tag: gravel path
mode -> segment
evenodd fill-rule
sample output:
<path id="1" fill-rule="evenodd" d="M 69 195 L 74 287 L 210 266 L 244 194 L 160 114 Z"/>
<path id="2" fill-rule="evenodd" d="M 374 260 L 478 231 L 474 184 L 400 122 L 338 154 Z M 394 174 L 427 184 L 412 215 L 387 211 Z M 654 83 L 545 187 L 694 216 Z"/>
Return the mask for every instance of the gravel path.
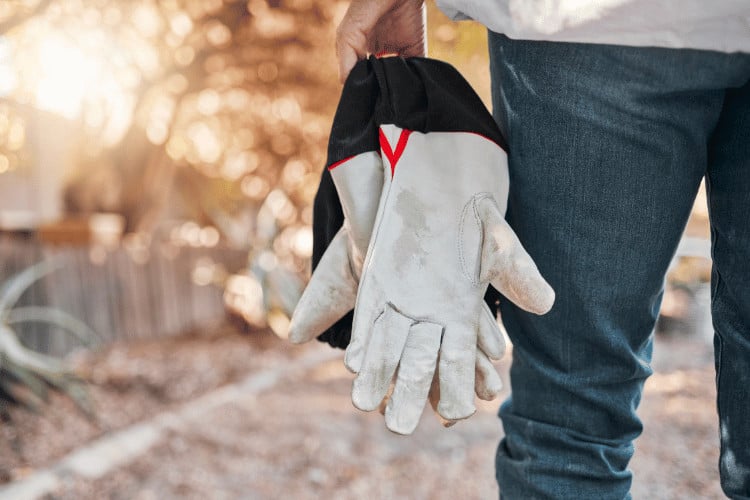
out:
<path id="1" fill-rule="evenodd" d="M 503 429 L 495 415 L 499 402 L 483 403 L 474 418 L 444 430 L 433 416 L 426 413 L 418 431 L 408 439 L 385 431 L 380 414 L 355 411 L 349 400 L 351 376 L 338 359 L 283 379 L 272 388 L 218 407 L 177 430 L 166 430 L 156 445 L 135 460 L 93 481 L 72 475 L 63 481 L 53 499 L 214 499 L 329 498 L 485 499 L 498 498 L 493 469 L 494 451 Z M 647 428 L 638 443 L 632 467 L 636 475 L 633 490 L 634 498 L 664 499 L 723 498 L 716 479 L 717 448 L 712 359 L 709 346 L 700 339 L 681 341 L 661 338 L 656 346 L 655 375 L 648 381 L 640 412 Z M 248 350 L 274 360 L 274 364 L 253 362 L 248 374 L 294 362 L 294 358 L 315 348 Z M 233 356 L 216 349 L 207 356 L 203 349 L 193 349 L 199 370 Z M 229 339 L 219 339 L 218 344 L 234 350 L 246 340 Z M 126 380 L 122 380 L 120 396 L 127 402 Z M 499 367 L 507 379 L 507 362 Z M 181 353 L 185 364 L 189 358 L 188 351 Z M 165 384 L 175 383 L 166 376 Z"/>
<path id="2" fill-rule="evenodd" d="M 443 429 L 431 415 L 426 415 L 418 431 L 410 439 L 394 435 L 384 429 L 381 415 L 357 412 L 348 401 L 351 377 L 336 360 L 286 380 L 265 393 L 220 407 L 178 432 L 170 430 L 154 448 L 130 464 L 93 482 L 72 478 L 54 498 L 69 499 L 94 498 L 227 498 L 263 499 L 268 498 L 408 498 L 412 499 L 497 498 L 497 489 L 493 474 L 494 449 L 502 431 L 495 414 L 497 403 L 483 404 L 475 417 L 450 429 Z M 722 498 L 716 479 L 716 420 L 713 403 L 713 373 L 708 345 L 664 340 L 657 346 L 656 373 L 648 382 L 640 413 L 647 424 L 632 465 L 636 475 L 633 490 L 634 498 L 672 499 L 693 498 Z"/>

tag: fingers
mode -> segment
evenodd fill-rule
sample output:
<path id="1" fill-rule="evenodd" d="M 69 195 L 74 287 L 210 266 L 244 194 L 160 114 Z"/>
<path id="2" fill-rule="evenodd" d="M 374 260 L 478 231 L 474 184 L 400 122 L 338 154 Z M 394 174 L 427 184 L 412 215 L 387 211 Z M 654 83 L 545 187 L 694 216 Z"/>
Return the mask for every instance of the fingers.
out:
<path id="1" fill-rule="evenodd" d="M 337 29 L 336 50 L 339 63 L 339 77 L 342 84 L 357 61 L 366 57 L 368 52 L 379 54 L 383 52 L 401 55 L 405 57 L 424 56 L 426 52 L 425 22 L 426 16 L 423 0 L 353 0 Z"/>
<path id="2" fill-rule="evenodd" d="M 358 60 L 366 58 L 368 50 L 368 36 L 371 32 L 380 18 L 390 7 L 394 0 L 387 1 L 367 0 L 352 0 L 342 20 L 337 29 L 336 40 L 336 49 L 339 66 L 339 79 L 343 83 L 351 70 Z"/>
<path id="3" fill-rule="evenodd" d="M 494 400 L 502 389 L 502 382 L 490 359 L 498 360 L 503 356 L 505 349 L 505 340 L 498 324 L 486 304 L 483 305 L 480 317 L 475 368 L 475 391 L 480 400 Z"/>
<path id="4" fill-rule="evenodd" d="M 378 55 L 395 54 L 404 57 L 424 57 L 427 52 L 426 25 L 426 11 L 423 0 L 400 0 L 384 15 L 374 27 L 368 38 L 368 52 Z"/>
<path id="5" fill-rule="evenodd" d="M 378 411 L 381 415 L 385 416 L 386 408 L 390 400 L 391 394 L 393 393 L 394 385 L 395 384 L 391 383 L 385 397 L 381 402 L 378 407 Z M 398 378 L 398 370 L 397 368 L 395 377 Z"/>
<path id="6" fill-rule="evenodd" d="M 343 35 L 340 41 L 337 37 L 336 49 L 339 66 L 339 81 L 343 84 L 354 66 L 358 60 L 363 59 L 367 56 L 367 52 L 359 49 L 360 44 L 363 40 L 366 46 L 366 37 L 360 32 Z"/>
<path id="7" fill-rule="evenodd" d="M 427 400 L 436 367 L 442 331 L 442 326 L 437 324 L 424 322 L 412 325 L 402 355 L 394 388 L 387 405 L 385 415 L 385 420 L 387 428 L 395 433 L 407 435 L 412 433 L 417 426 Z"/>
<path id="8" fill-rule="evenodd" d="M 501 379 L 490 359 L 483 351 L 477 349 L 477 355 L 475 367 L 475 392 L 479 398 L 488 401 L 493 400 L 499 396 L 503 386 Z M 438 413 L 438 407 L 440 399 L 439 369 L 438 369 L 432 383 L 429 393 L 429 401 L 434 411 L 441 423 L 445 427 L 451 427 L 458 421 L 454 419 L 446 419 Z"/>
<path id="9" fill-rule="evenodd" d="M 417 322 L 399 312 L 389 303 L 383 312 L 375 321 L 359 374 L 355 380 L 352 395 L 353 404 L 361 410 L 370 411 L 379 407 L 386 397 L 385 419 L 387 428 L 396 433 L 407 435 L 412 433 L 418 424 L 425 405 L 428 399 L 446 427 L 453 425 L 457 420 L 467 418 L 475 412 L 474 393 L 483 400 L 495 399 L 502 389 L 502 382 L 487 354 L 476 347 L 479 340 L 474 327 L 455 326 L 443 335 L 443 326 L 434 323 Z M 479 329 L 494 356 L 500 357 L 504 348 L 502 336 L 489 311 L 483 311 Z M 395 373 L 395 384 L 391 384 Z"/>
<path id="10" fill-rule="evenodd" d="M 476 394 L 480 399 L 488 401 L 494 400 L 502 390 L 503 385 L 500 377 L 490 359 L 484 352 L 478 349 L 475 368 L 476 372 L 475 374 L 476 378 L 475 389 Z"/>
<path id="11" fill-rule="evenodd" d="M 439 368 L 440 398 L 437 411 L 444 418 L 450 420 L 457 420 L 467 418 L 475 412 L 474 399 L 475 373 L 477 334 L 474 325 L 450 325 L 445 331 L 440 352 Z"/>
<path id="12" fill-rule="evenodd" d="M 344 359 L 344 363 L 346 368 L 353 373 L 359 373 L 367 350 L 370 339 L 373 335 L 373 325 L 377 322 L 378 318 L 376 312 L 373 308 L 368 307 L 370 304 L 361 299 L 355 311 L 349 344 L 346 349 Z"/>
<path id="13" fill-rule="evenodd" d="M 372 334 L 364 356 L 361 368 L 353 383 L 352 400 L 354 406 L 363 411 L 371 411 L 376 409 L 387 393 L 392 378 L 401 358 L 413 320 L 399 313 L 388 303 L 385 310 L 376 320 L 372 326 Z"/>
<path id="14" fill-rule="evenodd" d="M 438 365 L 430 388 L 429 395 L 428 394 L 430 404 L 435 414 L 442 425 L 447 428 L 452 426 L 458 421 L 454 420 L 447 420 L 442 417 L 438 412 L 438 408 L 440 396 L 439 379 L 439 365 Z"/>
<path id="15" fill-rule="evenodd" d="M 478 340 L 477 342 L 479 350 L 483 351 L 490 359 L 498 360 L 501 359 L 505 351 L 505 340 L 503 334 L 497 321 L 487 305 L 483 303 L 481 308 L 479 321 Z"/>
<path id="16" fill-rule="evenodd" d="M 290 323 L 289 338 L 293 343 L 301 343 L 309 341 L 324 332 L 347 313 L 354 308 L 358 285 L 352 274 L 350 266 L 348 247 L 348 237 L 345 229 L 341 228 L 329 245 L 311 278 L 295 309 Z"/>
<path id="17" fill-rule="evenodd" d="M 488 279 L 496 289 L 520 308 L 536 314 L 544 314 L 550 310 L 556 297 L 554 291 L 541 275 L 532 259 L 522 246 L 516 235 L 504 219 L 491 199 L 483 199 L 478 206 L 484 221 L 484 242 L 482 252 L 482 279 Z"/>
<path id="18" fill-rule="evenodd" d="M 344 363 L 347 369 L 354 373 L 360 373 L 365 357 L 370 349 L 371 339 L 376 336 L 374 325 L 380 320 L 379 316 L 383 316 L 383 305 L 380 299 L 370 291 L 372 287 L 368 289 L 366 283 L 367 277 L 362 278 L 360 292 L 357 297 L 349 345 L 345 350 Z M 391 304 L 386 304 L 385 310 L 400 315 Z M 378 278 L 370 274 L 369 279 L 375 280 Z"/>

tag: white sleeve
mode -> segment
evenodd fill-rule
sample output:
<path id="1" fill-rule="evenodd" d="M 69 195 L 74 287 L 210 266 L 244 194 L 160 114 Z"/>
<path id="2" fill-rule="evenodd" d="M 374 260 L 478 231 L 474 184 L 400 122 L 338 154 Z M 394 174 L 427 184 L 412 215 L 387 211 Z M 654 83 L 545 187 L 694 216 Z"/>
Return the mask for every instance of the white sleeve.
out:
<path id="1" fill-rule="evenodd" d="M 473 19 L 462 11 L 461 0 L 436 0 L 436 3 L 439 9 L 449 18 L 454 21 L 471 20 L 469 19 Z"/>

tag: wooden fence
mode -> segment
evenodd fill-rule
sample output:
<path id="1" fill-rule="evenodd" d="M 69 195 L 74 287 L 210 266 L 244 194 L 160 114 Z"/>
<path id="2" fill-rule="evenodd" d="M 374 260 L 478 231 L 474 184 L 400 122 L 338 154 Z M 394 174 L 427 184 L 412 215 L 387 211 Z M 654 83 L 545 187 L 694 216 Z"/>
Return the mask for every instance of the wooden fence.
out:
<path id="1" fill-rule="evenodd" d="M 66 312 L 87 324 L 102 338 L 98 342 L 106 343 L 116 340 L 173 335 L 215 325 L 224 319 L 222 277 L 246 267 L 247 251 L 233 249 L 180 246 L 167 242 L 158 242 L 138 248 L 119 245 L 113 249 L 87 245 L 63 246 L 42 243 L 30 235 L 0 234 L 0 284 L 18 272 L 42 260 L 51 259 L 59 263 L 60 267 L 33 285 L 22 297 L 18 305 L 50 306 Z M 81 344 L 73 337 L 53 327 L 39 323 L 23 323 L 17 330 L 23 344 L 42 352 L 60 355 L 68 353 Z"/>

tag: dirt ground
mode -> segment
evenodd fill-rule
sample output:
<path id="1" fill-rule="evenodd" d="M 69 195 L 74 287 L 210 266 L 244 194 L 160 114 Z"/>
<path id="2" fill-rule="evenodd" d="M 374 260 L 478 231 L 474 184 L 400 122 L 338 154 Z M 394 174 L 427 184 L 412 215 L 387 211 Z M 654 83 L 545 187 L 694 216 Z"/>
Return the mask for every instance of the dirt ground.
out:
<path id="1" fill-rule="evenodd" d="M 495 415 L 499 402 L 483 403 L 477 415 L 450 429 L 443 429 L 432 415 L 426 414 L 413 437 L 394 436 L 385 429 L 380 414 L 355 411 L 349 400 L 351 377 L 338 359 L 287 378 L 263 393 L 220 407 L 179 432 L 171 431 L 156 446 L 131 463 L 91 482 L 71 477 L 51 499 L 132 499 L 209 498 L 215 499 L 326 498 L 490 499 L 498 497 L 493 468 L 494 452 L 503 430 Z M 0 435 L 0 468 L 6 480 L 23 477 L 38 468 L 50 465 L 70 450 L 110 430 L 143 420 L 229 382 L 287 363 L 312 350 L 325 350 L 325 346 L 292 347 L 266 333 L 240 334 L 230 328 L 207 336 L 195 336 L 129 345 L 118 345 L 82 360 L 81 369 L 92 382 L 92 394 L 99 409 L 99 425 L 88 422 L 69 403 L 56 400 L 49 415 L 37 416 L 13 409 L 12 424 L 3 425 Z M 646 426 L 631 467 L 635 473 L 633 497 L 654 499 L 723 498 L 717 480 L 717 423 L 711 350 L 705 339 L 658 338 L 653 377 L 648 381 L 640 412 Z M 508 360 L 498 366 L 507 381 Z"/>

